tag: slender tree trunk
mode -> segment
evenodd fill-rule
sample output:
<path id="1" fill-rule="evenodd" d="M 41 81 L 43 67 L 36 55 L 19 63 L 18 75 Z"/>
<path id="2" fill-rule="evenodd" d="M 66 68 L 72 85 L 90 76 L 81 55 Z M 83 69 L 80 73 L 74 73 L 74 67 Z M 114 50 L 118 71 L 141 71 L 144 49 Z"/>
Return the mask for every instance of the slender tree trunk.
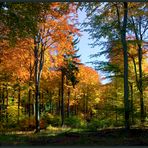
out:
<path id="1" fill-rule="evenodd" d="M 31 96 L 32 92 L 31 87 L 32 76 L 33 70 L 31 62 L 32 57 L 31 53 L 31 49 L 29 53 L 30 58 L 29 69 L 29 85 L 28 98 L 28 102 L 29 106 L 28 110 L 29 122 L 30 124 L 31 111 L 32 107 L 31 109 Z"/>
<path id="2" fill-rule="evenodd" d="M 8 88 L 8 84 L 6 84 L 6 120 L 8 124 L 8 105 L 9 105 L 8 103 L 9 99 L 8 101 L 9 95 Z"/>
<path id="3" fill-rule="evenodd" d="M 33 109 L 31 108 L 31 89 L 30 89 L 30 84 L 29 84 L 29 92 L 28 92 L 28 116 L 29 116 L 29 127 L 30 127 L 30 117 L 31 117 L 31 109 Z M 30 82 L 29 82 L 30 83 Z"/>
<path id="4" fill-rule="evenodd" d="M 58 115 L 61 116 L 61 111 L 60 113 L 61 107 L 61 88 L 59 87 L 58 102 Z M 60 86 L 60 85 L 59 84 L 59 86 Z"/>
<path id="5" fill-rule="evenodd" d="M 61 122 L 62 120 L 61 126 L 64 126 L 64 73 L 65 72 L 61 71 Z"/>
<path id="6" fill-rule="evenodd" d="M 126 38 L 126 31 L 127 25 L 128 9 L 128 3 L 126 2 L 122 3 L 124 4 L 124 12 L 123 25 L 121 25 L 120 18 L 119 9 L 118 11 L 118 6 L 116 7 L 117 9 L 118 25 L 120 27 L 118 27 L 120 31 L 121 39 L 122 47 L 123 47 L 124 63 L 124 101 L 125 117 L 124 115 L 125 121 L 125 129 L 128 131 L 130 129 L 129 114 L 129 95 L 128 80 L 128 52 Z"/>
<path id="7" fill-rule="evenodd" d="M 138 53 L 139 67 L 139 85 L 140 97 L 140 101 L 141 115 L 141 120 L 142 126 L 145 120 L 144 106 L 143 93 L 142 78 L 142 49 L 140 45 L 139 44 Z"/>
<path id="8" fill-rule="evenodd" d="M 116 98 L 115 111 L 115 115 L 116 125 L 118 121 L 118 113 L 117 106 L 116 103 L 117 105 L 118 95 L 118 89 L 117 91 L 118 87 L 117 84 L 117 80 L 115 80 L 116 93 Z"/>
<path id="9" fill-rule="evenodd" d="M 84 100 L 84 104 L 83 102 L 84 110 L 84 116 L 86 120 L 86 96 L 85 91 L 83 96 Z"/>
<path id="10" fill-rule="evenodd" d="M 40 100 L 39 102 L 40 98 L 40 80 L 41 76 L 44 63 L 44 53 L 45 49 L 43 43 L 41 41 L 41 35 L 39 32 L 38 35 L 35 37 L 34 42 L 34 50 L 35 66 L 35 76 L 34 74 L 35 80 L 35 97 L 36 103 L 35 101 L 36 105 L 36 114 L 35 112 L 36 116 L 35 115 L 36 122 L 36 129 L 35 133 L 39 132 L 40 130 Z"/>
<path id="11" fill-rule="evenodd" d="M 29 89 L 28 96 L 28 115 L 30 120 L 31 114 L 31 107 L 30 109 L 31 103 L 31 89 Z"/>
<path id="12" fill-rule="evenodd" d="M 21 91 L 20 85 L 18 88 L 18 121 L 17 122 L 19 126 L 19 124 L 20 112 L 20 99 L 21 93 L 20 95 Z"/>
<path id="13" fill-rule="evenodd" d="M 140 31 L 139 29 L 140 34 L 140 38 L 138 35 L 138 31 L 136 30 L 136 26 L 134 20 L 133 16 L 132 18 L 131 16 L 133 25 L 135 36 L 137 41 L 138 49 L 138 58 L 139 74 L 139 80 L 138 85 L 137 85 L 139 90 L 140 96 L 140 104 L 141 120 L 141 125 L 142 123 L 142 126 L 145 121 L 144 105 L 143 94 L 143 85 L 142 76 L 143 78 L 142 73 L 142 47 L 141 43 L 142 41 L 141 26 L 141 16 L 139 19 L 139 25 Z"/>
<path id="14" fill-rule="evenodd" d="M 71 116 L 70 115 L 70 88 L 68 88 L 68 96 L 67 109 L 67 117 Z"/>
<path id="15" fill-rule="evenodd" d="M 36 129 L 35 133 L 39 132 L 40 130 L 40 120 L 39 105 L 39 85 L 38 72 L 39 68 L 38 70 L 38 62 L 39 64 L 38 57 L 38 53 L 39 55 L 38 51 L 39 53 L 38 49 L 36 40 L 34 44 L 35 46 L 34 50 L 35 64 L 35 115 L 36 125 Z"/>
<path id="16" fill-rule="evenodd" d="M 3 84 L 2 93 L 2 113 L 5 105 L 5 96 L 4 95 L 5 89 Z"/>
<path id="17" fill-rule="evenodd" d="M 127 48 L 126 35 L 127 19 L 128 13 L 128 3 L 126 2 L 124 2 L 124 15 L 123 30 L 122 28 L 123 33 L 121 35 L 121 39 L 124 52 L 124 103 L 125 107 L 124 105 L 125 109 L 125 127 L 128 131 L 130 127 L 129 118 L 129 95 L 128 80 L 128 53 L 127 49 L 128 50 Z"/>
<path id="18" fill-rule="evenodd" d="M 130 86 L 131 92 L 131 121 L 133 125 L 134 123 L 134 118 L 133 105 L 133 84 L 131 82 Z"/>

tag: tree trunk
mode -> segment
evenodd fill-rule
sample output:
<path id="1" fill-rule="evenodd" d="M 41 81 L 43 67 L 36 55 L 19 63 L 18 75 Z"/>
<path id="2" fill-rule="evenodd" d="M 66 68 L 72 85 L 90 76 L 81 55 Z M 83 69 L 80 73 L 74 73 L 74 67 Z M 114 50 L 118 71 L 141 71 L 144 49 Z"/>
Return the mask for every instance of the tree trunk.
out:
<path id="1" fill-rule="evenodd" d="M 127 19 L 128 11 L 128 3 L 126 2 L 124 2 L 124 15 L 123 30 L 122 28 L 123 33 L 121 35 L 121 39 L 124 52 L 124 103 L 125 107 L 124 105 L 125 109 L 125 127 L 128 131 L 130 127 L 129 118 L 129 95 L 128 80 L 128 54 L 127 49 L 126 34 Z"/>
<path id="2" fill-rule="evenodd" d="M 8 99 L 9 95 L 8 92 L 9 94 L 8 89 L 8 84 L 6 84 L 6 120 L 8 124 L 8 104 L 9 106 L 8 102 L 9 100 Z"/>
<path id="3" fill-rule="evenodd" d="M 61 113 L 60 110 L 61 110 L 61 90 L 59 86 L 59 94 L 58 94 L 58 112 L 57 112 L 59 116 L 61 116 Z M 59 85 L 60 86 L 60 85 Z"/>
<path id="4" fill-rule="evenodd" d="M 5 102 L 5 98 L 4 94 L 5 90 L 4 85 L 3 83 L 2 92 L 2 105 L 1 109 L 2 113 L 4 112 Z"/>
<path id="5" fill-rule="evenodd" d="M 31 103 L 31 89 L 29 89 L 28 96 L 28 115 L 30 119 L 31 113 L 31 107 L 30 109 Z"/>
<path id="6" fill-rule="evenodd" d="M 84 111 L 84 116 L 86 120 L 86 96 L 85 91 L 83 97 L 84 101 L 83 105 L 84 109 L 83 108 Z"/>
<path id="7" fill-rule="evenodd" d="M 126 38 L 126 32 L 127 24 L 128 8 L 128 3 L 126 2 L 122 3 L 124 4 L 124 12 L 123 25 L 121 26 L 120 18 L 119 9 L 118 11 L 118 6 L 116 7 L 117 9 L 118 25 L 118 27 L 120 31 L 121 41 L 123 49 L 124 61 L 124 106 L 125 112 L 124 110 L 125 114 L 124 116 L 125 122 L 125 129 L 128 131 L 130 129 L 129 116 L 129 95 L 128 80 L 128 52 Z"/>
<path id="8" fill-rule="evenodd" d="M 137 41 L 138 49 L 138 58 L 139 72 L 139 80 L 138 85 L 137 85 L 139 90 L 140 96 L 140 105 L 141 119 L 141 125 L 142 123 L 142 126 L 145 121 L 144 105 L 143 94 L 143 88 L 142 73 L 142 47 L 141 43 L 142 41 L 142 37 L 141 30 L 139 30 L 140 34 L 140 37 L 138 37 L 138 30 L 137 32 L 136 27 L 133 17 L 132 18 L 131 16 L 133 25 L 135 36 Z M 140 27 L 138 28 L 141 28 L 141 16 L 139 19 L 139 23 Z"/>
<path id="9" fill-rule="evenodd" d="M 35 76 L 34 74 L 35 80 L 35 117 L 36 125 L 36 129 L 35 133 L 39 132 L 40 130 L 40 120 L 39 105 L 39 85 L 38 72 L 39 68 L 38 70 L 38 61 L 39 63 L 38 58 L 38 53 L 39 55 L 38 51 L 39 53 L 38 49 L 36 39 L 34 45 L 35 46 L 34 50 L 35 64 Z"/>
<path id="10" fill-rule="evenodd" d="M 31 94 L 30 83 L 29 81 L 29 86 L 28 99 L 28 110 L 29 122 L 29 126 L 30 128 L 30 123 L 31 111 L 32 107 L 31 109 Z"/>
<path id="11" fill-rule="evenodd" d="M 133 125 L 134 123 L 134 118 L 133 105 L 133 84 L 131 82 L 130 86 L 131 92 L 131 121 Z"/>
<path id="12" fill-rule="evenodd" d="M 35 66 L 35 76 L 34 74 L 35 80 L 35 97 L 36 103 L 35 101 L 36 105 L 36 118 L 35 116 L 36 122 L 36 129 L 35 133 L 39 132 L 40 130 L 40 100 L 39 102 L 40 98 L 39 94 L 40 92 L 40 80 L 41 76 L 44 63 L 44 54 L 45 48 L 42 42 L 41 41 L 41 35 L 39 32 L 38 35 L 35 37 L 34 42 L 34 50 Z"/>
<path id="13" fill-rule="evenodd" d="M 141 115 L 141 123 L 143 126 L 143 124 L 145 120 L 144 106 L 143 93 L 142 78 L 142 49 L 140 45 L 139 44 L 138 53 L 139 67 L 139 85 L 140 97 L 140 101 Z"/>
<path id="14" fill-rule="evenodd" d="M 18 90 L 18 121 L 17 122 L 19 126 L 19 124 L 20 112 L 20 97 L 21 93 L 20 95 L 21 91 L 20 93 L 21 89 L 19 85 Z"/>
<path id="15" fill-rule="evenodd" d="M 67 109 L 67 117 L 71 116 L 70 115 L 70 88 L 68 88 L 68 96 Z"/>
<path id="16" fill-rule="evenodd" d="M 64 126 L 64 73 L 65 72 L 61 71 L 61 122 L 62 120 L 61 126 Z"/>

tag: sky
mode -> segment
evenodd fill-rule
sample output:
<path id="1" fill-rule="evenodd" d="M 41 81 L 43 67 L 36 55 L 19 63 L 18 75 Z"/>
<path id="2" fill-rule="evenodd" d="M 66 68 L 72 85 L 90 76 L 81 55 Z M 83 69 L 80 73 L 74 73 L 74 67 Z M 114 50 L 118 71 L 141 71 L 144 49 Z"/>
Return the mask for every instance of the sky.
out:
<path id="1" fill-rule="evenodd" d="M 81 33 L 82 37 L 81 35 L 80 40 L 78 44 L 77 45 L 78 49 L 79 47 L 78 55 L 81 55 L 80 60 L 81 58 L 81 62 L 85 64 L 87 66 L 94 68 L 94 65 L 90 64 L 92 63 L 87 63 L 87 62 L 96 60 L 96 58 L 91 58 L 91 60 L 89 56 L 92 54 L 93 54 L 97 53 L 100 49 L 100 48 L 96 46 L 97 47 L 92 48 L 91 45 L 88 45 L 94 41 L 90 39 L 89 40 L 89 36 L 88 32 L 84 31 L 82 31 Z M 86 16 L 85 12 L 83 11 L 78 11 L 78 19 L 81 24 L 84 20 Z M 102 60 L 104 61 L 107 59 L 103 56 L 99 57 L 97 57 L 97 60 L 102 61 Z M 103 72 L 98 71 L 99 75 L 102 77 L 106 76 L 102 73 Z M 109 82 L 109 80 L 102 80 L 101 82 L 104 84 L 105 83 Z"/>

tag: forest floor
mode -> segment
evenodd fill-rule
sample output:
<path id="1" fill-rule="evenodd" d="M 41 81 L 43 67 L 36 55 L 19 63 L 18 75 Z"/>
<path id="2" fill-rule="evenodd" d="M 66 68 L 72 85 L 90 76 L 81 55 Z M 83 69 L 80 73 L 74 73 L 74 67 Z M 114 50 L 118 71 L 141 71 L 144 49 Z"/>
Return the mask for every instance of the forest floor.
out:
<path id="1" fill-rule="evenodd" d="M 18 132 L 10 133 L 0 134 L 0 146 L 12 146 L 10 145 L 17 146 L 128 146 L 126 145 L 135 146 L 148 146 L 148 129 L 131 129 L 127 134 L 123 128 L 119 128 L 121 129 L 105 129 L 97 131 L 77 131 L 71 130 L 56 132 L 52 132 L 48 130 L 44 130 L 39 133 L 35 134 L 32 132 Z"/>

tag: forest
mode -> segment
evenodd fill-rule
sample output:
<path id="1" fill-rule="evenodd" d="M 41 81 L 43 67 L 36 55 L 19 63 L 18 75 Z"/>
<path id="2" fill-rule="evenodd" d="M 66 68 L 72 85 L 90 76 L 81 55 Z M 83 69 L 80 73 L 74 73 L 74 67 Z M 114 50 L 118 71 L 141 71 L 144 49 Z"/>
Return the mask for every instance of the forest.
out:
<path id="1" fill-rule="evenodd" d="M 0 145 L 60 145 L 148 145 L 148 2 L 48 2 L 45 3 L 41 2 L 36 3 L 30 2 L 18 3 L 10 2 L 0 2 L 0 101 Z M 78 54 L 79 49 L 78 44 L 83 35 L 82 30 L 88 32 L 91 40 L 91 46 L 99 48 L 94 54 L 90 55 L 90 62 L 94 68 L 88 66 L 81 61 L 81 55 Z M 81 23 L 78 21 L 79 11 L 83 11 L 87 14 L 85 21 Z M 101 73 L 105 74 L 104 79 L 110 80 L 106 83 L 102 83 Z M 94 60 L 103 55 L 106 57 L 106 61 Z"/>

